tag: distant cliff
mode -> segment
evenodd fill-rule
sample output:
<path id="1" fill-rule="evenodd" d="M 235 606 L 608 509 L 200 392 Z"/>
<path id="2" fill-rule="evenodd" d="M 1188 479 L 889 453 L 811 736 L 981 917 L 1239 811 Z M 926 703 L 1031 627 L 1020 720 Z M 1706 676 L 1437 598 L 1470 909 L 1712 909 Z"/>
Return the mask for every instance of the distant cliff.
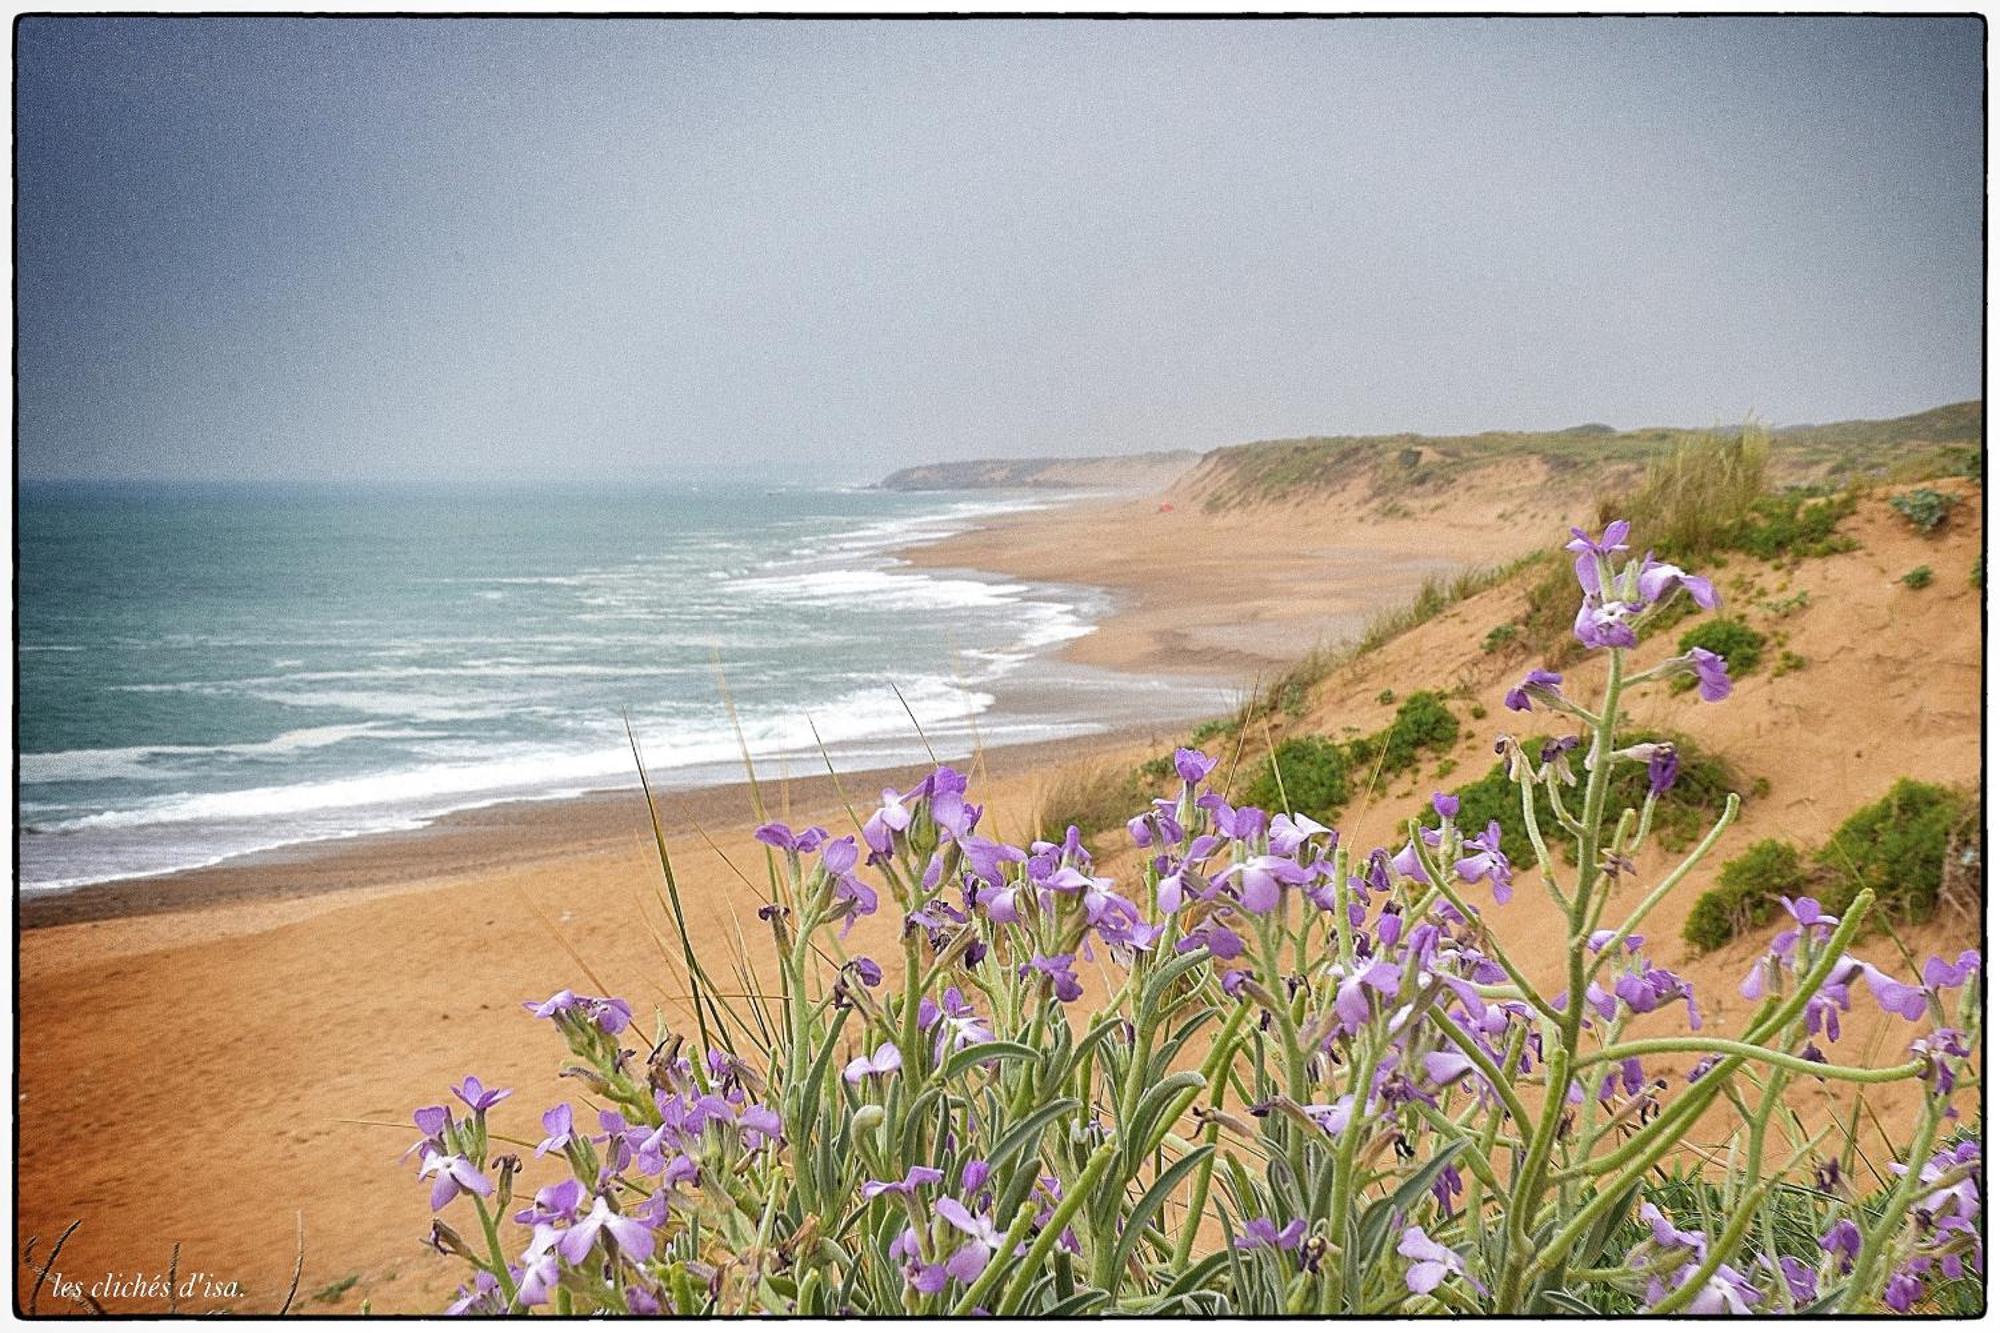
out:
<path id="1" fill-rule="evenodd" d="M 897 471 L 879 483 L 883 489 L 905 491 L 1024 488 L 1152 490 L 1164 489 L 1196 465 L 1203 456 L 1193 450 L 1076 458 L 985 459 L 925 464 Z"/>

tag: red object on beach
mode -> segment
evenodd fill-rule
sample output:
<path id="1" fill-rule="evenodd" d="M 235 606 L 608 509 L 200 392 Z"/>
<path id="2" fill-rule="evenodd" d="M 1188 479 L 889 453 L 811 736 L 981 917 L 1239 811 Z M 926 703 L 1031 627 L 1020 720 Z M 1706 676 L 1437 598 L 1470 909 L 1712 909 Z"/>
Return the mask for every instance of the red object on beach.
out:
<path id="1" fill-rule="evenodd" d="M 1162 502 L 1158 508 L 1158 512 L 1163 513 L 1173 512 L 1175 506 L 1170 502 Z"/>

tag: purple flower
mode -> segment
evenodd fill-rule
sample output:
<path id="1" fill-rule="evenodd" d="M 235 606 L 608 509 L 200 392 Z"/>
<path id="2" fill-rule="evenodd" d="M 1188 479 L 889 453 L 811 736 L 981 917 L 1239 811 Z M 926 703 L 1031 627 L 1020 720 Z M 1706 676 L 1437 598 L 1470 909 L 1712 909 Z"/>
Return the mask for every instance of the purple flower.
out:
<path id="1" fill-rule="evenodd" d="M 1397 875 L 1424 883 L 1430 882 L 1429 875 L 1413 842 L 1410 842 L 1389 861 L 1390 866 Z"/>
<path id="2" fill-rule="evenodd" d="M 1794 1303 L 1808 1304 L 1817 1299 L 1818 1293 L 1817 1275 L 1814 1269 L 1797 1259 L 1782 1255 L 1778 1260 L 1779 1270 Z"/>
<path id="3" fill-rule="evenodd" d="M 1283 886 L 1305 884 L 1315 877 L 1312 872 L 1286 857 L 1263 854 L 1233 866 L 1219 878 L 1237 877 L 1239 884 L 1238 897 L 1245 910 L 1261 915 L 1277 910 L 1281 906 Z"/>
<path id="4" fill-rule="evenodd" d="M 1713 610 L 1719 603 L 1712 584 L 1708 579 L 1687 573 L 1676 566 L 1656 561 L 1650 551 L 1643 560 L 1638 579 L 1638 595 L 1643 604 L 1653 604 L 1672 594 L 1676 589 L 1685 589 L 1697 605 L 1705 610 Z"/>
<path id="5" fill-rule="evenodd" d="M 934 1207 L 939 1216 L 971 1239 L 946 1260 L 944 1267 L 948 1275 L 962 1283 L 972 1283 L 983 1273 L 995 1252 L 1003 1246 L 1004 1238 L 986 1216 L 974 1213 L 957 1199 L 946 1197 L 937 1200 Z"/>
<path id="6" fill-rule="evenodd" d="M 1750 1314 L 1763 1296 L 1742 1274 L 1726 1263 L 1717 1268 L 1686 1307 L 1687 1313 L 1699 1315 L 1734 1314 Z M 1674 1276 L 1673 1286 L 1678 1287 L 1691 1279 L 1699 1268 L 1699 1264 L 1689 1263 Z M 1656 1278 L 1649 1284 L 1648 1303 L 1655 1304 L 1666 1295 L 1666 1286 Z"/>
<path id="7" fill-rule="evenodd" d="M 1622 973 L 1613 984 L 1614 993 L 1635 1014 L 1648 1013 L 1675 999 L 1685 1000 L 1690 1030 L 1700 1030 L 1701 1020 L 1695 1001 L 1692 984 L 1669 970 L 1648 966 L 1641 971 Z"/>
<path id="8" fill-rule="evenodd" d="M 584 1195 L 583 1183 L 571 1176 L 557 1183 L 543 1188 L 535 1194 L 532 1206 L 515 1214 L 514 1221 L 535 1225 L 569 1222 L 581 1206 Z"/>
<path id="9" fill-rule="evenodd" d="M 1442 1088 L 1474 1071 L 1476 1067 L 1470 1058 L 1460 1053 L 1439 1051 L 1426 1054 L 1421 1060 L 1427 1080 Z"/>
<path id="10" fill-rule="evenodd" d="M 1000 885 L 1005 879 L 1004 865 L 1024 862 L 1028 855 L 1018 847 L 975 836 L 968 836 L 959 843 L 966 864 L 978 878 L 992 885 Z"/>
<path id="11" fill-rule="evenodd" d="M 1400 989 L 1401 972 L 1395 965 L 1386 961 L 1377 961 L 1366 968 L 1358 970 L 1341 981 L 1337 987 L 1334 1006 L 1342 1030 L 1353 1031 L 1366 1024 L 1370 1015 L 1370 1004 L 1365 989 L 1372 989 L 1383 995 L 1393 998 Z"/>
<path id="12" fill-rule="evenodd" d="M 991 1173 L 990 1164 L 984 1160 L 972 1159 L 965 1164 L 961 1172 L 961 1189 L 968 1194 L 976 1194 L 985 1184 Z"/>
<path id="13" fill-rule="evenodd" d="M 757 841 L 781 850 L 800 855 L 809 854 L 823 843 L 828 837 L 827 829 L 815 825 L 796 834 L 784 823 L 773 822 L 764 824 L 755 830 L 753 836 Z"/>
<path id="14" fill-rule="evenodd" d="M 1031 971 L 1039 971 L 1051 980 L 1055 997 L 1062 1002 L 1071 1002 L 1081 998 L 1083 993 L 1080 983 L 1073 970 L 1074 954 L 1062 954 L 1051 957 L 1035 953 L 1028 964 L 1023 965 L 1020 971 L 1024 977 Z"/>
<path id="15" fill-rule="evenodd" d="M 864 1200 L 872 1200 L 885 1195 L 894 1195 L 902 1197 L 913 1197 L 918 1189 L 941 1183 L 944 1178 L 943 1173 L 935 1168 L 918 1165 L 910 1168 L 903 1179 L 899 1181 L 871 1180 L 864 1182 L 861 1193 Z"/>
<path id="16" fill-rule="evenodd" d="M 1176 944 L 1176 952 L 1188 952 L 1198 948 L 1206 947 L 1216 959 L 1229 962 L 1243 955 L 1246 946 L 1241 937 L 1226 927 L 1210 921 L 1192 932 Z"/>
<path id="17" fill-rule="evenodd" d="M 1184 747 L 1176 749 L 1174 756 L 1175 769 L 1184 782 L 1191 787 L 1200 784 L 1216 766 L 1219 760 L 1212 759 L 1198 749 Z"/>
<path id="18" fill-rule="evenodd" d="M 1939 991 L 1961 987 L 1981 968 L 1982 962 L 1980 951 L 1975 948 L 1962 952 L 1955 963 L 1947 963 L 1941 958 L 1933 955 L 1926 963 L 1923 974 L 1925 986 L 1932 990 Z"/>
<path id="19" fill-rule="evenodd" d="M 1291 857 L 1314 836 L 1325 834 L 1337 837 L 1331 829 L 1306 816 L 1298 814 L 1280 814 L 1273 818 L 1270 828 L 1270 846 L 1272 851 L 1280 856 Z"/>
<path id="20" fill-rule="evenodd" d="M 911 823 L 911 813 L 902 803 L 905 798 L 892 789 L 886 788 L 882 791 L 881 805 L 863 824 L 863 838 L 876 856 L 887 856 L 892 851 L 895 835 L 906 831 Z"/>
<path id="21" fill-rule="evenodd" d="M 1422 1228 L 1413 1226 L 1404 1230 L 1396 1252 L 1411 1262 L 1406 1271 L 1406 1286 L 1411 1293 L 1420 1295 L 1432 1292 L 1450 1276 L 1467 1276 L 1462 1260 L 1456 1252 L 1432 1240 Z"/>
<path id="22" fill-rule="evenodd" d="M 1460 811 L 1460 801 L 1456 795 L 1436 791 L 1430 799 L 1434 810 L 1442 820 L 1454 820 Z"/>
<path id="23" fill-rule="evenodd" d="M 415 1108 L 412 1119 L 424 1137 L 402 1153 L 403 1160 L 419 1150 L 442 1153 L 447 1150 L 445 1136 L 452 1123 L 450 1112 L 444 1105 Z"/>
<path id="24" fill-rule="evenodd" d="M 601 1194 L 595 1200 L 589 1213 L 562 1233 L 556 1247 L 562 1258 L 572 1265 L 582 1264 L 600 1235 L 623 1255 L 635 1260 L 643 1260 L 651 1254 L 654 1246 L 653 1230 L 635 1219 L 614 1212 Z"/>
<path id="25" fill-rule="evenodd" d="M 1581 528 L 1572 527 L 1572 538 L 1564 547 L 1575 554 L 1574 568 L 1579 584 L 1588 595 L 1602 593 L 1598 564 L 1600 558 L 1608 559 L 1611 553 L 1628 550 L 1626 540 L 1630 531 L 1630 522 L 1623 520 L 1616 520 L 1608 524 L 1601 539 L 1593 539 Z"/>
<path id="26" fill-rule="evenodd" d="M 583 1002 L 570 990 L 562 989 L 543 1002 L 524 1001 L 522 1006 L 534 1016 L 540 1018 L 558 1018 Z"/>
<path id="27" fill-rule="evenodd" d="M 884 975 L 880 966 L 871 958 L 864 955 L 858 955 L 848 964 L 865 987 L 873 988 L 881 984 Z"/>
<path id="28" fill-rule="evenodd" d="M 1834 967 L 1825 988 L 1836 986 L 1845 987 L 1858 977 L 1864 980 L 1877 1004 L 1886 1012 L 1897 1014 L 1912 1022 L 1922 1018 L 1927 1006 L 1926 996 L 1923 988 L 1897 981 L 1869 963 L 1846 956 Z"/>
<path id="29" fill-rule="evenodd" d="M 1588 648 L 1631 648 L 1637 646 L 1637 636 L 1628 619 L 1632 607 L 1621 601 L 1603 602 L 1596 594 L 1585 596 L 1580 606 L 1573 627 L 1574 636 Z"/>
<path id="30" fill-rule="evenodd" d="M 1889 1281 L 1883 1295 L 1883 1302 L 1898 1313 L 1907 1314 L 1924 1295 L 1924 1286 L 1921 1280 L 1908 1269 L 1898 1269 Z"/>
<path id="31" fill-rule="evenodd" d="M 1647 761 L 1649 790 L 1651 796 L 1660 797 L 1669 792 L 1675 784 L 1678 775 L 1679 761 L 1677 748 L 1670 744 L 1661 744 L 1653 747 Z"/>
<path id="32" fill-rule="evenodd" d="M 902 1057 L 898 1047 L 893 1042 L 883 1042 L 872 1055 L 857 1056 L 844 1067 L 843 1076 L 848 1083 L 857 1085 L 870 1076 L 884 1076 L 902 1069 Z"/>
<path id="33" fill-rule="evenodd" d="M 1243 1235 L 1234 1238 L 1232 1242 L 1235 1247 L 1241 1249 L 1268 1248 L 1283 1251 L 1297 1250 L 1302 1243 L 1306 1232 L 1306 1221 L 1296 1217 L 1280 1229 L 1270 1218 L 1256 1217 L 1245 1220 Z"/>
<path id="34" fill-rule="evenodd" d="M 462 1083 L 453 1087 L 451 1091 L 476 1112 L 483 1112 L 510 1095 L 512 1089 L 486 1089 L 479 1079 L 468 1074 Z"/>
<path id="35" fill-rule="evenodd" d="M 1490 881 L 1495 903 L 1505 905 L 1512 897 L 1511 864 L 1501 848 L 1501 828 L 1497 820 L 1491 820 L 1483 834 L 1467 841 L 1466 848 L 1474 849 L 1474 854 L 1457 860 L 1454 869 L 1459 878 L 1467 882 Z"/>
<path id="36" fill-rule="evenodd" d="M 1819 1245 L 1828 1254 L 1837 1260 L 1839 1273 L 1844 1274 L 1850 1271 L 1861 1250 L 1862 1236 L 1857 1223 L 1847 1217 L 1835 1222 L 1827 1232 L 1819 1237 Z"/>
<path id="37" fill-rule="evenodd" d="M 1704 1232 L 1682 1230 L 1674 1226 L 1657 1206 L 1648 1201 L 1642 1203 L 1639 1210 L 1640 1220 L 1648 1226 L 1653 1244 L 1664 1250 L 1686 1250 L 1698 1257 L 1706 1254 L 1707 1238 Z"/>
<path id="38" fill-rule="evenodd" d="M 476 1271 L 470 1284 L 458 1287 L 455 1300 L 446 1306 L 444 1312 L 447 1316 L 456 1317 L 470 1314 L 497 1315 L 506 1313 L 501 1298 L 497 1280 L 492 1272 L 482 1269 Z"/>
<path id="39" fill-rule="evenodd" d="M 1531 702 L 1538 701 L 1549 704 L 1560 698 L 1559 688 L 1563 680 L 1562 674 L 1544 669 L 1532 669 L 1521 683 L 1506 693 L 1503 700 L 1504 706 L 1513 711 L 1531 712 Z"/>
<path id="40" fill-rule="evenodd" d="M 573 1111 L 568 1103 L 562 1103 L 544 1112 L 540 1120 L 547 1134 L 537 1147 L 534 1154 L 538 1157 L 563 1150 L 573 1137 Z"/>
<path id="41" fill-rule="evenodd" d="M 418 1174 L 419 1179 L 436 1175 L 431 1197 L 433 1211 L 439 1211 L 461 1193 L 490 1196 L 494 1189 L 491 1182 L 469 1161 L 460 1155 L 428 1153 Z"/>
<path id="42" fill-rule="evenodd" d="M 782 1122 L 777 1113 L 760 1103 L 753 1103 L 744 1108 L 737 1116 L 737 1126 L 744 1136 L 746 1146 L 754 1150 L 769 1142 L 776 1142 L 782 1137 Z"/>
<path id="43" fill-rule="evenodd" d="M 1718 702 L 1728 697 L 1732 690 L 1732 683 L 1728 674 L 1726 659 L 1706 648 L 1696 647 L 1690 650 L 1686 660 L 1697 678 L 1699 698 L 1707 702 Z"/>

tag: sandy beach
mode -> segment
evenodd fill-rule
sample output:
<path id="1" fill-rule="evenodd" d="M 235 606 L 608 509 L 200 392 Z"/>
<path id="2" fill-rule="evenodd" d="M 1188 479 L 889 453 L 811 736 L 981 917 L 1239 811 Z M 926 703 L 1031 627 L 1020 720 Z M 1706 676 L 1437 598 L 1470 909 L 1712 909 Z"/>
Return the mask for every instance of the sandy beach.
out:
<path id="1" fill-rule="evenodd" d="M 20 936 L 19 1253 L 35 1236 L 37 1263 L 16 1268 L 30 1286 L 54 1237 L 80 1218 L 55 1267 L 66 1279 L 163 1274 L 178 1243 L 180 1273 L 201 1272 L 237 1291 L 190 1302 L 195 1308 L 277 1309 L 292 1281 L 297 1227 L 306 1237 L 296 1310 L 434 1311 L 448 1297 L 458 1270 L 423 1248 L 430 1210 L 401 1153 L 416 1136 L 408 1115 L 468 1072 L 517 1092 L 507 1122 L 526 1133 L 537 1109 L 569 1095 L 555 1077 L 560 1047 L 519 1005 L 565 986 L 623 996 L 678 1023 L 688 1014 L 646 808 L 634 791 L 470 811 L 423 831 L 305 847 L 155 881 L 128 881 L 28 903 Z M 1371 519 L 1363 505 L 1208 515 L 1180 496 L 1092 502 L 1009 518 L 907 554 L 915 562 L 1111 588 L 1120 610 L 1066 652 L 1081 663 L 1142 673 L 1195 671 L 1250 681 L 1406 599 L 1425 576 L 1503 560 L 1551 540 L 1587 501 L 1525 479 L 1452 513 Z M 1965 783 L 1978 779 L 1979 601 L 1967 578 L 1980 524 L 1975 492 L 1946 548 L 1920 548 L 1875 504 L 1855 521 L 1863 551 L 1796 571 L 1812 605 L 1790 634 L 1813 670 L 1746 681 L 1730 707 L 1692 717 L 1692 696 L 1658 697 L 1637 722 L 1698 730 L 1769 786 L 1722 845 L 1729 856 L 1760 836 L 1820 837 L 1896 775 Z M 1480 635 L 1515 611 L 1520 590 L 1502 587 L 1461 603 L 1330 681 L 1313 714 L 1277 728 L 1379 727 L 1394 710 L 1377 697 L 1383 686 L 1463 688 L 1490 716 L 1467 729 L 1453 758 L 1466 776 L 1484 771 L 1503 693 L 1524 664 L 1479 653 Z M 666 793 L 659 803 L 697 951 L 722 976 L 740 948 L 754 963 L 770 951 L 755 910 L 767 897 L 748 788 Z M 974 759 L 975 787 L 1001 837 L 1022 837 L 1050 771 L 1087 753 L 1129 762 L 1163 752 L 1184 730 L 1165 721 L 1157 729 L 985 752 Z M 761 793 L 773 817 L 848 825 L 843 806 L 913 777 L 909 771 L 768 783 Z M 1686 969 L 1725 1022 L 1754 946 L 1745 940 L 1701 960 L 1684 957 L 1674 927 L 1699 887 L 1687 883 L 1662 911 L 1661 953 Z M 1365 846 L 1390 839 L 1436 779 L 1426 772 L 1358 801 L 1342 831 Z M 1560 923 L 1526 893 L 1497 927 L 1530 957 L 1554 955 Z M 892 961 L 894 924 L 876 916 L 857 927 L 849 947 Z M 1939 587 L 1916 603 L 1894 581 L 1920 555 L 1938 568 Z M 1850 1051 L 1895 1055 L 1895 1032 L 1864 1018 Z M 1912 948 L 1948 947 L 1967 927 L 1943 920 L 1910 935 Z M 1105 863 L 1129 876 L 1129 852 Z"/>

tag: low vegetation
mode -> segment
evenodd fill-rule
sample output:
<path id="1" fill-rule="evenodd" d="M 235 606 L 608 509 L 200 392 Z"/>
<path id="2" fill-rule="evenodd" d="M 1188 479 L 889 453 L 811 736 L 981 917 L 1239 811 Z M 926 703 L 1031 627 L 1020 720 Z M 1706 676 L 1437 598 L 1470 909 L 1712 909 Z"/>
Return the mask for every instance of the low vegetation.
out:
<path id="1" fill-rule="evenodd" d="M 1811 886 L 1810 870 L 1795 847 L 1777 839 L 1763 839 L 1721 867 L 1716 887 L 1700 896 L 1692 908 L 1683 928 L 1683 938 L 1698 950 L 1713 950 L 1740 934 L 1769 923 L 1781 909 L 1780 899 L 1804 896 Z"/>
<path id="2" fill-rule="evenodd" d="M 1922 533 L 1928 534 L 1938 531 L 1948 520 L 1951 510 L 1957 503 L 1957 496 L 1926 487 L 1894 495 L 1889 502 L 1892 508 L 1906 519 L 1912 527 Z"/>
<path id="3" fill-rule="evenodd" d="M 1897 922 L 1926 920 L 1935 909 L 1954 849 L 1977 842 L 1977 804 L 1963 792 L 1902 778 L 1880 799 L 1852 813 L 1821 849 L 1804 855 L 1791 844 L 1770 839 L 1759 842 L 1723 866 L 1715 887 L 1697 898 L 1684 927 L 1683 937 L 1697 949 L 1710 950 L 1774 918 L 1781 909 L 1781 899 L 1813 895 L 1828 911 L 1844 912 L 1865 889 L 1873 894 L 1878 910 Z"/>
<path id="4" fill-rule="evenodd" d="M 1403 699 L 1391 724 L 1379 732 L 1343 742 L 1322 736 L 1293 737 L 1279 743 L 1244 790 L 1243 800 L 1259 808 L 1293 810 L 1323 821 L 1334 819 L 1353 795 L 1415 769 L 1423 755 L 1445 755 L 1460 737 L 1460 722 L 1437 692 L 1418 691 Z"/>
<path id="5" fill-rule="evenodd" d="M 1954 834 L 1977 820 L 1976 804 L 1960 791 L 1904 778 L 1896 782 L 1884 797 L 1850 815 L 1817 853 L 1815 861 L 1826 882 L 1820 897 L 1830 910 L 1842 911 L 1864 887 L 1873 891 L 1882 910 L 1901 921 L 1925 920 L 1937 905 L 1947 848 Z"/>
<path id="6" fill-rule="evenodd" d="M 1726 660 L 1732 677 L 1739 678 L 1753 671 L 1760 665 L 1767 637 L 1739 619 L 1718 618 L 1707 620 L 1680 636 L 1677 647 L 1682 654 L 1698 647 L 1716 653 Z M 1691 684 L 1675 688 L 1692 688 Z"/>

